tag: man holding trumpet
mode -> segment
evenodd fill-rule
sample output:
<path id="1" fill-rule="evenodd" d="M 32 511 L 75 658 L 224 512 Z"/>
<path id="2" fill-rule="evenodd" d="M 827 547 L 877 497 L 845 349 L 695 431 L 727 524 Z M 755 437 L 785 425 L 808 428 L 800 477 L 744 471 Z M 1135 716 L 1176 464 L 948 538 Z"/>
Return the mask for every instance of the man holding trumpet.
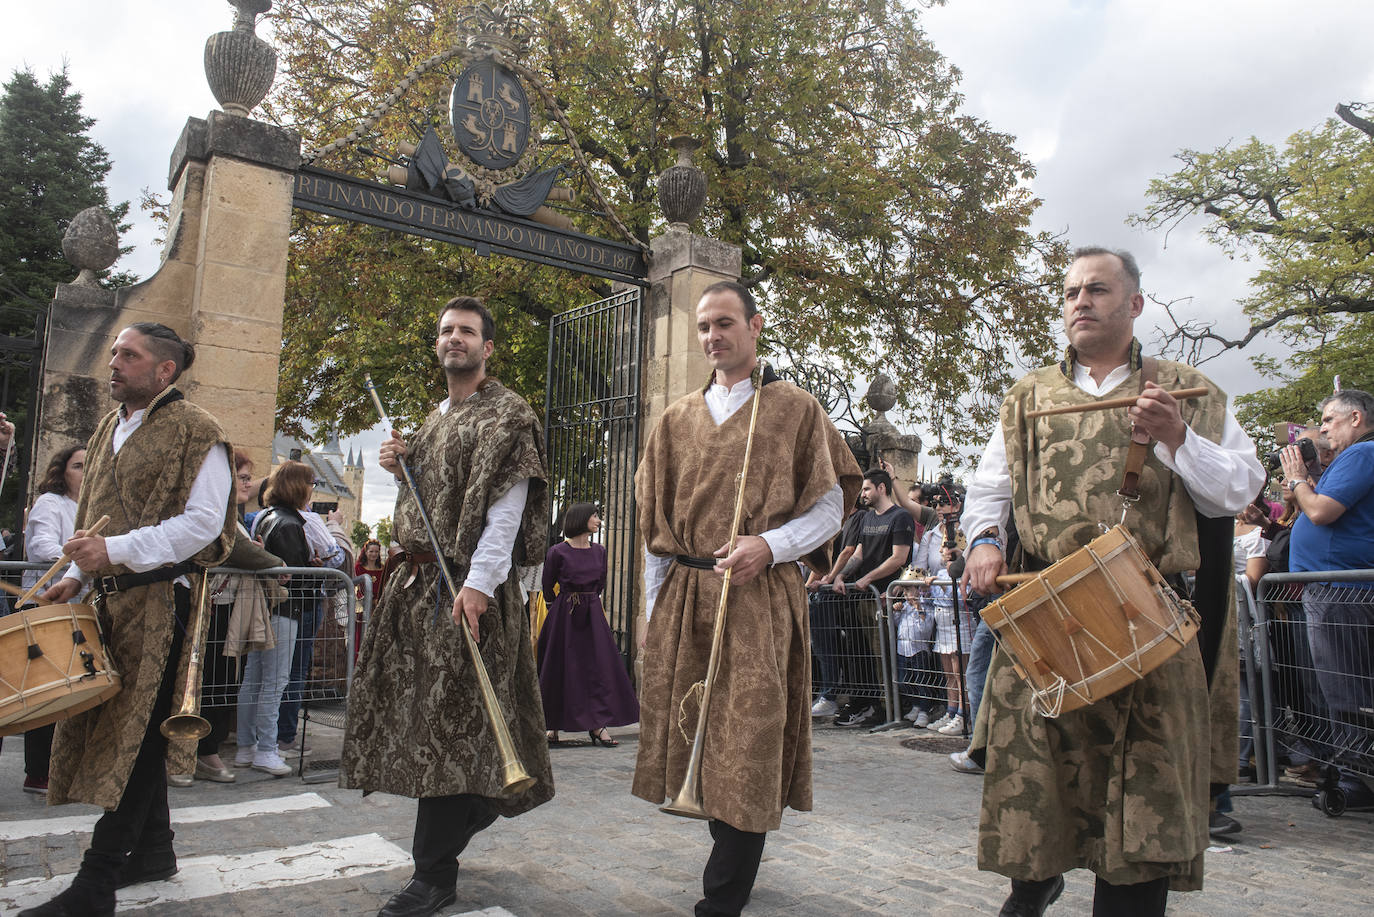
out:
<path id="1" fill-rule="evenodd" d="M 115 889 L 175 874 L 164 761 L 167 743 L 159 728 L 172 709 L 173 694 L 190 689 L 182 639 L 190 624 L 192 574 L 227 559 L 234 539 L 235 516 L 229 444 L 214 417 L 186 401 L 174 383 L 195 358 L 192 346 L 163 324 L 138 323 L 121 330 L 112 347 L 110 393 L 120 406 L 102 419 L 89 442 L 74 536 L 63 548 L 72 563 L 64 577 L 41 597 L 47 603 L 67 602 L 88 585 L 95 589 L 112 661 L 122 677 L 122 690 L 102 705 L 58 723 L 53 746 L 48 803 L 84 802 L 104 807 L 72 886 L 48 902 L 21 912 L 21 917 L 101 917 L 115 913 Z M 86 532 L 102 514 L 111 520 L 99 535 Z"/>
<path id="2" fill-rule="evenodd" d="M 380 447 L 380 466 L 403 481 L 394 512 L 393 538 L 404 551 L 388 560 L 381 598 L 363 638 L 351 691 L 340 781 L 343 786 L 418 798 L 412 880 L 381 909 L 379 917 L 425 917 L 455 901 L 459 855 L 474 836 L 501 816 L 513 817 L 552 799 L 554 790 L 529 627 L 513 562 L 538 563 L 543 557 L 549 515 L 540 426 L 528 404 L 485 372 L 494 347 L 494 323 L 486 307 L 474 297 L 458 296 L 440 309 L 435 350 L 446 377 L 448 395 L 407 442 L 393 430 Z M 514 755 L 527 771 L 518 786 L 503 779 L 512 757 L 490 718 L 492 689 L 504 708 Z M 478 637 L 488 683 L 478 673 L 462 627 Z"/>
<path id="3" fill-rule="evenodd" d="M 1097 537 L 1101 524 L 1123 522 L 1163 575 L 1199 570 L 1195 600 L 1202 617 L 1200 636 L 1142 679 L 1090 705 L 1050 718 L 1035 711 L 1028 688 L 1001 645 L 993 653 L 970 755 L 987 755 L 979 841 L 979 866 L 1013 879 L 1002 916 L 1040 915 L 1064 890 L 1063 872 L 1080 866 L 1095 872 L 1094 915 L 1163 915 L 1168 891 L 1201 889 L 1203 852 L 1208 842 L 1208 782 L 1225 785 L 1235 779 L 1237 702 L 1234 609 L 1228 593 L 1232 515 L 1248 504 L 1265 480 L 1252 443 L 1227 409 L 1225 395 L 1191 366 L 1143 357 L 1132 327 L 1143 308 L 1138 266 L 1128 253 L 1091 248 L 1077 250 L 1064 283 L 1064 322 L 1069 345 L 1064 361 L 1030 373 L 1011 389 L 967 495 L 964 525 L 972 539 L 963 583 L 988 596 L 1004 591 L 995 579 L 1008 568 L 1003 552 L 1009 516 L 1014 514 L 1027 570 L 1045 569 Z M 1218 571 L 1220 594 L 1202 598 L 1206 570 Z M 1130 405 L 1109 410 L 1104 397 L 1114 392 Z M 1202 389 L 1196 400 L 1179 400 L 1170 391 Z"/>
<path id="4" fill-rule="evenodd" d="M 811 810 L 810 663 L 807 598 L 797 561 L 805 557 L 814 571 L 829 569 L 825 546 L 839 529 L 843 508 L 854 503 L 861 481 L 857 464 L 822 408 L 809 394 L 778 378 L 757 359 L 756 347 L 763 320 L 748 289 L 737 283 L 723 282 L 707 287 L 697 306 L 698 338 L 715 373 L 704 388 L 671 404 L 648 440 L 636 478 L 636 500 L 646 548 L 645 598 L 650 620 L 644 654 L 640 743 L 632 792 L 655 803 L 677 794 L 665 811 L 709 820 L 714 846 L 703 875 L 704 896 L 694 909 L 698 917 L 740 914 L 752 891 L 767 831 L 779 828 L 782 809 Z"/>

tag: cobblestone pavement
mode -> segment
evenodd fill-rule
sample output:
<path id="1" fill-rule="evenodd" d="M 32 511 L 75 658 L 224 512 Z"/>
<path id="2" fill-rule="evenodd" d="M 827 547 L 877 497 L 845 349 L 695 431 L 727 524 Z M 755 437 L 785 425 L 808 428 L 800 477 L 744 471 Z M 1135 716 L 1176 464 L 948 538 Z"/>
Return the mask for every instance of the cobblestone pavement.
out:
<path id="1" fill-rule="evenodd" d="M 1005 879 L 976 870 L 973 846 L 980 779 L 953 772 L 942 754 L 902 746 L 921 734 L 908 729 L 878 734 L 825 727 L 815 731 L 815 813 L 787 813 L 780 831 L 770 835 L 748 917 L 914 914 L 995 914 L 1007 890 Z M 242 770 L 235 785 L 198 782 L 190 789 L 171 789 L 173 815 L 183 872 L 171 881 L 121 892 L 121 912 L 163 915 L 371 915 L 409 875 L 408 852 L 415 803 L 405 799 L 350 791 Z M 552 802 L 516 820 L 502 820 L 475 840 L 463 860 L 457 904 L 445 914 L 534 915 L 691 915 L 710 842 L 704 823 L 667 816 L 629 794 L 635 750 L 635 730 L 624 729 L 617 750 L 582 745 L 553 750 L 558 794 Z M 1206 891 L 1171 896 L 1172 915 L 1368 915 L 1374 908 L 1374 816 L 1357 812 L 1332 820 L 1313 808 L 1306 797 L 1237 797 L 1235 813 L 1246 829 L 1231 848 L 1208 854 Z M 0 761 L 0 882 L 0 912 L 32 903 L 33 882 L 74 873 L 90 831 L 52 820 L 95 814 L 90 807 L 45 808 L 39 798 L 22 793 L 22 742 L 6 739 Z M 1081 871 L 1069 875 L 1067 891 L 1049 914 L 1089 914 L 1092 877 Z M 309 851 L 379 834 L 363 854 L 344 846 L 340 859 L 311 860 Z M 337 756 L 338 732 L 322 728 L 310 734 L 316 760 Z M 232 817 L 240 804 L 255 804 L 267 813 Z M 194 875 L 231 883 L 218 894 Z M 951 742 L 932 737 L 913 744 L 946 748 Z M 186 863 L 206 857 L 198 873 Z"/>

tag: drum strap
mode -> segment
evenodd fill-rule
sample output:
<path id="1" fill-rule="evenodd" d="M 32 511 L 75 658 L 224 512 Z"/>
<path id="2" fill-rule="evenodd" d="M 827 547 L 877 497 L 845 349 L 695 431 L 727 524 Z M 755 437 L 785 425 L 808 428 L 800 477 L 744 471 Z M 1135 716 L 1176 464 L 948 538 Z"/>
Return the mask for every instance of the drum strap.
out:
<path id="1" fill-rule="evenodd" d="M 1139 477 L 1146 459 L 1151 441 L 1149 435 L 1142 430 L 1133 429 L 1121 487 L 1117 493 L 1128 501 L 1139 500 Z M 1140 389 L 1143 392 L 1146 382 L 1157 382 L 1158 362 L 1154 357 L 1142 357 Z"/>

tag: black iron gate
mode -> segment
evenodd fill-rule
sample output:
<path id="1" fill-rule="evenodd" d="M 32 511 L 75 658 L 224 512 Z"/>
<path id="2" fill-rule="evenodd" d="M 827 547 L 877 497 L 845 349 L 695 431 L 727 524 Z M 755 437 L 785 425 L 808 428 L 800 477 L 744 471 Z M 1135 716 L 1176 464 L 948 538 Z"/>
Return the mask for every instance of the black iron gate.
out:
<path id="1" fill-rule="evenodd" d="M 640 370 L 641 290 L 635 287 L 558 315 L 551 321 L 546 396 L 546 437 L 552 510 L 550 544 L 562 537 L 558 529 L 563 509 L 575 502 L 597 503 L 604 524 L 597 540 L 607 548 L 608 578 L 605 603 L 619 648 L 626 659 L 630 657 L 633 637 L 634 579 L 636 543 L 633 480 L 638 461 L 640 401 Z"/>

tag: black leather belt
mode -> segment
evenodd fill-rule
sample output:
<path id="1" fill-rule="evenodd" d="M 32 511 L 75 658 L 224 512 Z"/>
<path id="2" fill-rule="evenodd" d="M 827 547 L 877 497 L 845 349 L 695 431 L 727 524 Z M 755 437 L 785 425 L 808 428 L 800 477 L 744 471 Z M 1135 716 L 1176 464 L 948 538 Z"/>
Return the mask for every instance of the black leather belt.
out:
<path id="1" fill-rule="evenodd" d="M 96 577 L 94 581 L 94 588 L 103 595 L 112 594 L 134 588 L 172 580 L 190 573 L 197 569 L 197 565 L 190 561 L 184 561 L 173 565 L 161 567 L 152 570 L 127 574 Z"/>
<path id="2" fill-rule="evenodd" d="M 702 558 L 686 555 L 674 555 L 673 560 L 677 563 L 690 568 L 706 570 L 710 570 L 714 569 L 718 562 L 715 558 Z"/>

